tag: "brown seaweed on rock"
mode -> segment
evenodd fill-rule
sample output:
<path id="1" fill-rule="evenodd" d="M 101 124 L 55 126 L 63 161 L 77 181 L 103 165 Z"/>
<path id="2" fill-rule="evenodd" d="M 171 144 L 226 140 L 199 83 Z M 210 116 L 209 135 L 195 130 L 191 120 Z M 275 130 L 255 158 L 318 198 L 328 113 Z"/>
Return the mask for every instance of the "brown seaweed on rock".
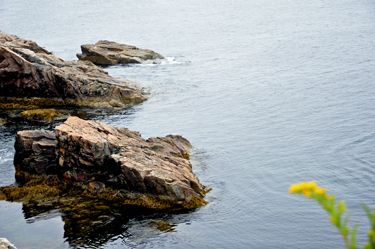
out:
<path id="1" fill-rule="evenodd" d="M 67 118 L 65 123 L 56 128 L 56 133 L 41 130 L 21 131 L 17 133 L 15 145 L 16 151 L 14 161 L 18 186 L 0 187 L 0 198 L 9 201 L 18 201 L 25 204 L 30 202 L 62 204 L 78 197 L 82 199 L 104 201 L 111 205 L 121 206 L 132 205 L 148 209 L 169 211 L 178 210 L 192 210 L 208 203 L 203 199 L 207 191 L 192 171 L 190 162 L 186 159 L 191 144 L 183 137 L 169 135 L 163 138 L 151 138 L 147 140 L 143 139 L 139 133 L 130 131 L 125 128 L 113 127 L 99 121 L 86 121 L 75 117 Z"/>
<path id="2" fill-rule="evenodd" d="M 58 111 L 54 109 L 35 109 L 33 110 L 28 110 L 21 112 L 19 116 L 23 118 L 29 119 L 40 120 L 53 120 L 57 118 L 66 118 L 66 117 L 63 113 L 67 114 L 69 112 L 67 111 Z"/>
<path id="3" fill-rule="evenodd" d="M 107 205 L 124 206 L 133 205 L 148 209 L 169 211 L 184 210 L 189 210 L 197 208 L 209 203 L 200 197 L 193 197 L 187 202 L 184 200 L 175 200 L 165 197 L 138 193 L 130 191 L 113 189 L 109 187 L 100 191 L 96 191 L 84 186 L 77 184 L 68 183 L 64 180 L 52 175 L 48 176 L 38 176 L 30 174 L 21 170 L 18 166 L 16 169 L 16 177 L 18 186 L 12 186 L 0 187 L 0 200 L 20 202 L 26 204 L 31 203 L 49 203 L 53 202 L 55 206 L 64 206 L 68 201 L 70 204 L 78 201 L 75 199 L 84 200 L 93 200 L 107 202 Z M 203 196 L 212 189 L 207 190 L 203 185 Z"/>

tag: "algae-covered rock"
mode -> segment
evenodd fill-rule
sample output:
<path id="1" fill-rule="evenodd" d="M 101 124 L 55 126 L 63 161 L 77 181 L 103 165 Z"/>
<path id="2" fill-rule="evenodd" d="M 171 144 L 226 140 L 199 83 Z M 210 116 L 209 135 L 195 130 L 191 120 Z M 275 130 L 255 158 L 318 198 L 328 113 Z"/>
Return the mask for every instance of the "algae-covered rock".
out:
<path id="1" fill-rule="evenodd" d="M 81 45 L 82 54 L 77 54 L 78 60 L 90 61 L 98 65 L 113 65 L 118 64 L 137 63 L 141 63 L 146 60 L 151 60 L 164 59 L 163 56 L 149 49 L 141 49 L 131 45 L 121 44 L 105 40 L 102 40 L 94 44 L 89 44 Z"/>
<path id="2" fill-rule="evenodd" d="M 60 112 L 54 109 L 35 109 L 33 110 L 28 110 L 21 112 L 19 116 L 23 118 L 37 120 L 53 120 L 57 118 L 63 118 L 67 117 Z M 63 112 L 66 113 L 67 113 L 67 111 Z"/>
<path id="3" fill-rule="evenodd" d="M 18 97 L 4 97 L 0 96 L 0 110 L 25 110 L 40 109 L 46 106 L 62 106 L 65 104 L 62 100 L 55 98 L 49 98 L 29 97 L 31 98 L 26 97 L 22 98 Z"/>
<path id="4" fill-rule="evenodd" d="M 173 224 L 167 221 L 161 220 L 151 220 L 150 222 L 149 220 L 149 225 L 155 227 L 155 229 L 165 232 L 174 232 L 176 231 L 175 228 L 177 225 L 175 224 Z"/>
<path id="5" fill-rule="evenodd" d="M 17 108 L 18 102 L 23 102 L 25 98 L 39 98 L 38 103 L 31 103 L 39 108 L 42 106 L 60 105 L 79 106 L 99 108 L 121 108 L 127 105 L 141 102 L 147 99 L 142 93 L 142 89 L 135 83 L 128 80 L 115 78 L 108 75 L 108 73 L 88 61 L 65 61 L 56 57 L 32 41 L 28 41 L 0 31 L 0 96 L 8 100 L 12 101 L 10 106 L 0 101 L 0 109 L 9 108 Z"/>
<path id="6" fill-rule="evenodd" d="M 187 157 L 191 144 L 184 137 L 169 135 L 165 137 L 151 138 L 147 140 L 143 139 L 139 133 L 123 128 L 110 126 L 100 121 L 87 121 L 74 117 L 70 117 L 62 124 L 55 128 L 55 133 L 41 130 L 21 131 L 17 133 L 15 145 L 16 152 L 14 162 L 16 169 L 16 179 L 23 187 L 0 187 L 0 200 L 5 199 L 11 201 L 28 201 L 47 197 L 52 198 L 63 194 L 69 195 L 79 195 L 86 198 L 96 198 L 116 203 L 120 202 L 125 205 L 135 205 L 147 208 L 168 210 L 193 209 L 208 203 L 203 199 L 207 191 L 193 172 Z"/>
<path id="7" fill-rule="evenodd" d="M 203 197 L 208 192 L 192 171 L 191 165 L 186 158 L 191 147 L 189 141 L 180 136 L 172 136 L 143 139 L 139 133 L 130 131 L 125 128 L 113 127 L 99 121 L 87 121 L 71 116 L 65 123 L 57 127 L 55 132 L 41 130 L 19 131 L 16 136 L 14 161 L 17 184 L 0 188 L 0 201 L 3 200 L 22 203 L 22 210 L 26 219 L 47 219 L 60 213 L 64 226 L 64 238 L 73 247 L 79 247 L 93 241 L 108 241 L 116 235 L 127 231 L 125 224 L 136 217 L 152 214 L 153 218 L 148 225 L 162 232 L 173 232 L 175 224 L 159 219 L 165 216 L 165 212 L 192 210 L 207 204 Z"/>

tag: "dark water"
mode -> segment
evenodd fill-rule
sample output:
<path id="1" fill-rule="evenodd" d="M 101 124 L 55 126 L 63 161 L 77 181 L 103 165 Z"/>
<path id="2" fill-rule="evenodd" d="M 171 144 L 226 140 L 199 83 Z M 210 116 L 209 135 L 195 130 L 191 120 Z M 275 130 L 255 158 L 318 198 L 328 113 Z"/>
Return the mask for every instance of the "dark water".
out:
<path id="1" fill-rule="evenodd" d="M 314 0 L 308 1 L 286 0 L 239 0 L 217 1 L 210 0 L 183 2 L 162 0 L 128 1 L 38 1 L 0 0 L 0 29 L 23 38 L 32 39 L 65 60 L 76 60 L 75 54 L 80 52 L 80 45 L 105 39 L 152 49 L 169 58 L 161 65 L 112 66 L 105 69 L 109 74 L 133 80 L 151 89 L 150 100 L 125 111 L 105 116 L 99 115 L 93 118 L 141 132 L 144 138 L 178 133 L 189 139 L 195 148 L 192 159 L 193 169 L 203 184 L 213 188 L 207 197 L 210 204 L 193 212 L 182 214 L 158 214 L 116 219 L 115 232 L 104 239 L 96 233 L 87 241 L 71 243 L 69 236 L 64 235 L 64 223 L 61 214 L 57 211 L 29 218 L 21 204 L 0 202 L 0 237 L 6 237 L 20 248 L 134 248 L 344 248 L 342 239 L 334 227 L 329 224 L 327 214 L 312 201 L 288 194 L 288 186 L 299 181 L 315 180 L 347 203 L 348 208 L 353 212 L 351 224 L 360 224 L 358 234 L 360 245 L 364 243 L 369 225 L 359 202 L 364 202 L 375 209 L 375 45 L 375 2 L 368 0 Z M 24 124 L 0 127 L 0 186 L 14 184 L 13 147 L 15 130 L 30 128 Z M 157 229 L 152 223 L 155 219 L 169 224 L 170 230 Z M 54 125 L 33 124 L 32 128 L 38 127 L 52 129 Z"/>

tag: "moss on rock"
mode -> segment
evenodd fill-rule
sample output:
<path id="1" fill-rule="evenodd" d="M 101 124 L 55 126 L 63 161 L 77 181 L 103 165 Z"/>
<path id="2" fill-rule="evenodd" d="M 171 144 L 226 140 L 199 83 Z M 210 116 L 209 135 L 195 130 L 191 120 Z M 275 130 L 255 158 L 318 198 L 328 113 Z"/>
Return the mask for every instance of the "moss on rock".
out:
<path id="1" fill-rule="evenodd" d="M 31 201 L 43 202 L 53 200 L 57 207 L 64 206 L 68 203 L 74 203 L 77 198 L 88 201 L 99 200 L 106 203 L 106 206 L 116 205 L 120 205 L 124 206 L 131 205 L 142 207 L 148 209 L 170 211 L 196 209 L 209 203 L 201 197 L 193 197 L 189 199 L 174 200 L 169 198 L 146 194 L 142 194 L 133 192 L 108 188 L 98 191 L 93 190 L 87 187 L 76 184 L 69 184 L 65 181 L 59 179 L 55 176 L 37 176 L 24 172 L 18 167 L 16 167 L 16 179 L 20 186 L 18 187 L 12 186 L 4 187 L 0 187 L 0 200 L 14 201 L 18 202 L 27 203 Z M 204 195 L 212 189 L 206 190 L 203 185 L 203 191 Z"/>
<path id="2" fill-rule="evenodd" d="M 58 111 L 54 109 L 36 109 L 32 110 L 27 110 L 20 113 L 19 116 L 23 118 L 37 120 L 53 120 L 57 118 L 65 118 L 66 116 L 62 114 L 62 112 L 67 113 L 67 111 Z"/>
<path id="3" fill-rule="evenodd" d="M 43 108 L 44 107 L 59 106 L 63 106 L 69 104 L 59 99 L 53 98 L 39 98 L 35 97 L 31 98 L 3 97 L 0 97 L 0 109 L 22 109 L 26 110 Z"/>

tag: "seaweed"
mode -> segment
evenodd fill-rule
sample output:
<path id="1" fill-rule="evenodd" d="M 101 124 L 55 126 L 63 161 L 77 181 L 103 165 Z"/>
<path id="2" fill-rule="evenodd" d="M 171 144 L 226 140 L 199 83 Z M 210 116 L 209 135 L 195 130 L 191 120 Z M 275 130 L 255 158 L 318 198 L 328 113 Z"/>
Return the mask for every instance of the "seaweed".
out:
<path id="1" fill-rule="evenodd" d="M 32 110 L 27 110 L 20 113 L 19 116 L 23 118 L 37 120 L 53 120 L 57 118 L 66 118 L 66 113 L 67 115 L 68 111 L 62 110 L 56 111 L 58 110 L 52 109 L 36 109 Z"/>
<path id="2" fill-rule="evenodd" d="M 68 103 L 66 103 L 62 100 L 55 98 L 42 98 L 34 97 L 30 98 L 6 97 L 0 97 L 0 109 L 20 109 L 27 110 L 36 109 L 44 107 L 60 106 L 64 106 Z"/>
<path id="3" fill-rule="evenodd" d="M 31 201 L 43 202 L 45 198 L 59 198 L 63 197 L 64 202 L 70 199 L 73 203 L 78 198 L 88 200 L 98 200 L 106 202 L 108 206 L 117 205 L 121 205 L 125 206 L 130 205 L 141 207 L 146 209 L 170 211 L 196 209 L 209 203 L 202 198 L 212 189 L 206 190 L 206 186 L 202 186 L 202 196 L 176 200 L 167 197 L 138 193 L 122 190 L 118 190 L 107 187 L 99 191 L 96 191 L 81 185 L 74 183 L 68 183 L 64 180 L 59 179 L 57 176 L 39 176 L 30 174 L 21 170 L 19 166 L 16 166 L 16 179 L 19 186 L 0 187 L 0 199 L 10 201 L 15 201 L 25 203 Z M 58 205 L 64 204 L 57 200 Z"/>
<path id="4" fill-rule="evenodd" d="M 174 224 L 164 220 L 152 220 L 148 222 L 150 226 L 154 226 L 157 230 L 164 232 L 176 232 L 176 228 L 175 230 L 176 224 Z"/>

